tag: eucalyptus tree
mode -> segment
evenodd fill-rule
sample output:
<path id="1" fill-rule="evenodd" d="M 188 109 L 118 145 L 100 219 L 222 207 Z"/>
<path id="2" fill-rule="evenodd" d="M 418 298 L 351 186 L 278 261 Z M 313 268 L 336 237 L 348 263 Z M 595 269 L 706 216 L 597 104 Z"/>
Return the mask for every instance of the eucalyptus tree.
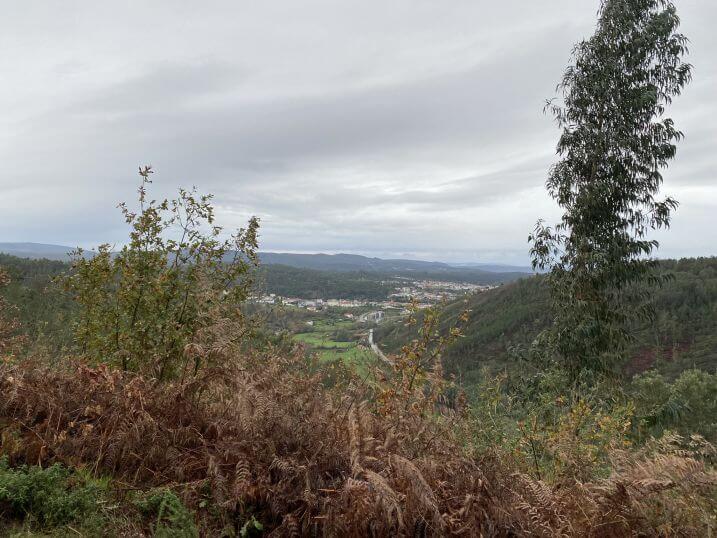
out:
<path id="1" fill-rule="evenodd" d="M 546 189 L 564 211 L 560 222 L 552 228 L 539 221 L 529 238 L 534 268 L 549 270 L 555 323 L 546 336 L 552 350 L 575 377 L 582 370 L 613 372 L 630 338 L 628 323 L 632 317 L 652 317 L 645 284 L 659 282 L 653 255 L 659 244 L 648 236 L 652 230 L 669 227 L 671 215 L 678 205 L 674 198 L 658 198 L 665 168 L 676 153 L 676 143 L 684 136 L 665 114 L 667 107 L 691 79 L 691 65 L 685 62 L 688 38 L 678 32 L 679 20 L 674 4 L 667 0 L 602 0 L 595 34 L 575 46 L 571 62 L 557 88 L 560 98 L 548 101 L 545 109 L 553 114 L 562 132 L 556 149 L 560 160 L 551 167 Z"/>

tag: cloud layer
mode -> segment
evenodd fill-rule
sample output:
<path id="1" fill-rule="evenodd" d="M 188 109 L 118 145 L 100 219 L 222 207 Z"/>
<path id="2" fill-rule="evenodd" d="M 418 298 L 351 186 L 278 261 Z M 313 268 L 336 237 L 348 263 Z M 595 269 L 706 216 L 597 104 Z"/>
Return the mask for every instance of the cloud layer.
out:
<path id="1" fill-rule="evenodd" d="M 121 242 L 124 236 L 122 219 L 110 209 L 120 200 L 133 199 L 138 164 L 154 164 L 156 196 L 170 195 L 179 185 L 193 185 L 215 193 L 222 223 L 238 227 L 251 213 L 262 217 L 262 247 L 267 250 L 350 252 L 447 260 L 526 262 L 526 237 L 537 217 L 555 219 L 558 211 L 542 189 L 559 132 L 541 109 L 568 61 L 572 44 L 592 33 L 598 1 L 555 0 L 547 10 L 542 3 L 513 0 L 496 5 L 470 1 L 439 3 L 420 0 L 391 2 L 205 2 L 129 2 L 126 7 L 71 2 L 40 7 L 29 3 L 12 3 L 0 21 L 0 67 L 6 79 L 0 90 L 0 240 L 51 242 L 89 246 L 106 241 Z M 717 105 L 712 94 L 717 83 L 717 45 L 711 25 L 717 14 L 712 2 L 678 2 L 685 33 L 691 38 L 695 80 L 670 112 L 687 135 L 666 178 L 665 190 L 682 201 L 671 232 L 661 235 L 663 256 L 717 254 L 717 190 L 711 156 L 717 144 Z"/>

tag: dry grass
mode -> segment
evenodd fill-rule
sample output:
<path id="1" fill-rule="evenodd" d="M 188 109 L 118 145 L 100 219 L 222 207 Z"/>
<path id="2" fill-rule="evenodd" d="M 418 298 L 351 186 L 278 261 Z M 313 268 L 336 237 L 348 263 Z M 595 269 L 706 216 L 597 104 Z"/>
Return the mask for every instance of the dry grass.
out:
<path id="1" fill-rule="evenodd" d="M 412 407 L 394 406 L 396 413 L 380 406 L 355 384 L 327 390 L 322 375 L 309 368 L 301 357 L 246 357 L 242 367 L 205 372 L 202 378 L 183 384 L 156 384 L 150 380 L 101 367 L 76 366 L 75 370 L 60 370 L 26 364 L 0 367 L 0 424 L 4 424 L 1 451 L 18 461 L 91 466 L 99 473 L 110 474 L 131 487 L 170 486 L 183 495 L 185 501 L 196 510 L 199 525 L 208 536 L 229 525 L 237 529 L 253 514 L 273 536 L 642 536 L 663 535 L 704 536 L 714 512 L 716 475 L 694 454 L 664 446 L 650 446 L 640 453 L 616 452 L 613 477 L 591 483 L 570 483 L 552 486 L 512 472 L 496 460 L 475 461 L 464 454 L 452 431 L 459 417 L 447 410 L 440 414 L 411 413 Z M 215 509 L 203 508 L 199 500 L 209 492 Z"/>

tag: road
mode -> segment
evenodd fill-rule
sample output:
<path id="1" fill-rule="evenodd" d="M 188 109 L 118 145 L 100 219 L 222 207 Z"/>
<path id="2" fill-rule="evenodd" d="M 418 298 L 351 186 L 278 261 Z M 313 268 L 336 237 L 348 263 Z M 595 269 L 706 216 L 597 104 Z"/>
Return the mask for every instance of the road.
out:
<path id="1" fill-rule="evenodd" d="M 371 348 L 374 353 L 383 361 L 390 365 L 393 364 L 381 350 L 378 346 L 374 341 L 373 334 L 375 333 L 373 328 L 369 330 L 368 342 Z"/>

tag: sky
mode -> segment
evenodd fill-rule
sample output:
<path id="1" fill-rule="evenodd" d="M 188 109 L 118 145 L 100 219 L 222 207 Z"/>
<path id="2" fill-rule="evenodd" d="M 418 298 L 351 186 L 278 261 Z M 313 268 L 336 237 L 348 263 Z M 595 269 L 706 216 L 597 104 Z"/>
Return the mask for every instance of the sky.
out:
<path id="1" fill-rule="evenodd" d="M 151 164 L 156 171 L 151 194 L 160 199 L 190 185 L 214 194 L 219 223 L 230 229 L 241 226 L 253 214 L 261 219 L 261 248 L 268 251 L 349 253 L 459 262 L 527 263 L 527 237 L 538 217 L 557 222 L 560 212 L 543 188 L 560 131 L 543 109 L 570 58 L 571 46 L 593 33 L 599 0 L 504 1 L 468 0 L 229 1 L 23 2 L 0 0 L 0 241 L 27 241 L 89 247 L 105 242 L 121 244 L 128 233 L 116 203 L 135 200 L 138 165 Z M 663 192 L 681 201 L 669 233 L 659 233 L 660 257 L 717 255 L 717 184 L 713 160 L 717 146 L 717 1 L 676 0 L 682 31 L 689 37 L 694 80 L 668 112 L 687 135 L 665 177 Z"/>

